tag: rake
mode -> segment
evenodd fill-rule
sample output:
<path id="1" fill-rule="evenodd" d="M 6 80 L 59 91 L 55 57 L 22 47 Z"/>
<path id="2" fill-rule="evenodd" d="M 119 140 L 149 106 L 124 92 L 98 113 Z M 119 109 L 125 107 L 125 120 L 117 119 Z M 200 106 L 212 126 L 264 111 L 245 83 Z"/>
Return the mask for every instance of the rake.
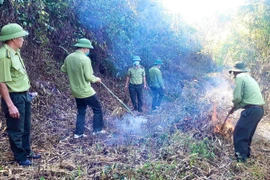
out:
<path id="1" fill-rule="evenodd" d="M 220 129 L 221 130 L 222 130 L 230 114 L 228 114 L 225 119 L 223 124 Z"/>
<path id="2" fill-rule="evenodd" d="M 124 103 L 123 102 L 123 101 L 114 94 L 103 82 L 99 82 L 115 97 L 131 114 L 135 117 L 135 115 L 128 106 Z"/>

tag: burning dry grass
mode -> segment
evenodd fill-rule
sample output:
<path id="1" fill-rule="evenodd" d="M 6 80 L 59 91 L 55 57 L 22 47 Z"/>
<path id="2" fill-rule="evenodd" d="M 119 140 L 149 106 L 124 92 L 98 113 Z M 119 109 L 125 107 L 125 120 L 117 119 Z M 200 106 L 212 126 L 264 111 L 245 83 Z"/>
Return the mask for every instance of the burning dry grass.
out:
<path id="1" fill-rule="evenodd" d="M 246 164 L 238 163 L 232 160 L 233 150 L 232 143 L 221 136 L 217 136 L 213 131 L 209 131 L 210 127 L 205 124 L 205 126 L 189 128 L 189 123 L 184 121 L 169 129 L 164 125 L 160 127 L 152 128 L 162 121 L 166 122 L 166 119 L 162 119 L 163 115 L 159 115 L 153 119 L 153 115 L 146 116 L 149 122 L 142 122 L 142 132 L 123 131 L 118 131 L 116 125 L 120 119 L 110 119 L 107 125 L 111 125 L 111 134 L 103 135 L 97 137 L 91 136 L 88 138 L 76 140 L 72 138 L 71 130 L 64 139 L 61 135 L 64 133 L 55 134 L 43 133 L 42 137 L 36 137 L 34 145 L 34 150 L 41 152 L 43 156 L 42 160 L 34 161 L 35 166 L 27 168 L 20 167 L 12 161 L 12 155 L 9 149 L 6 134 L 1 134 L 1 179 L 108 179 L 265 179 L 269 178 L 268 164 L 269 160 L 265 154 L 268 152 L 262 152 L 261 149 L 269 149 L 269 145 L 261 141 L 256 141 L 252 159 Z M 183 133 L 184 128 L 190 129 Z"/>
<path id="2" fill-rule="evenodd" d="M 176 103 L 172 104 L 165 104 L 163 109 L 155 113 L 146 110 L 144 114 L 140 114 L 135 118 L 130 115 L 126 115 L 112 98 L 107 102 L 115 102 L 107 105 L 112 109 L 111 113 L 106 110 L 105 123 L 109 133 L 97 136 L 92 136 L 91 122 L 87 123 L 86 133 L 90 137 L 81 139 L 73 139 L 73 132 L 75 125 L 75 109 L 72 100 L 67 99 L 62 107 L 55 102 L 64 102 L 59 97 L 50 95 L 50 100 L 54 102 L 55 106 L 47 106 L 49 97 L 34 102 L 33 119 L 33 150 L 42 153 L 42 160 L 34 160 L 35 165 L 28 168 L 19 167 L 14 161 L 8 145 L 7 133 L 3 131 L 4 123 L 1 130 L 0 153 L 0 179 L 44 179 L 48 180 L 65 179 L 214 179 L 270 179 L 269 164 L 269 144 L 262 139 L 255 140 L 252 146 L 252 158 L 245 164 L 233 161 L 233 146 L 231 140 L 232 129 L 226 124 L 223 130 L 216 132 L 215 128 L 221 127 L 224 118 L 217 115 L 221 113 L 215 108 L 204 114 L 189 114 L 185 107 Z"/>

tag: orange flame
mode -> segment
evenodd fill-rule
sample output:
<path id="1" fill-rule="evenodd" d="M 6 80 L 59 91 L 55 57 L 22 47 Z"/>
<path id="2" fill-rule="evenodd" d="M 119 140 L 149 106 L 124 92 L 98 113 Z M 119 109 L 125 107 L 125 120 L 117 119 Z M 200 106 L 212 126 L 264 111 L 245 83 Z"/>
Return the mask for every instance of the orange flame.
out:
<path id="1" fill-rule="evenodd" d="M 214 122 L 216 122 L 217 118 L 216 105 L 216 103 L 214 103 L 213 107 L 212 120 Z"/>
<path id="2" fill-rule="evenodd" d="M 213 110 L 212 114 L 211 119 L 213 123 L 213 124 L 217 124 L 214 126 L 214 132 L 217 133 L 217 132 L 222 134 L 225 135 L 229 135 L 233 132 L 234 128 L 234 126 L 230 120 L 228 119 L 222 128 L 223 122 L 220 123 L 222 123 L 221 125 L 218 121 L 217 123 L 217 106 L 215 102 L 213 106 Z"/>

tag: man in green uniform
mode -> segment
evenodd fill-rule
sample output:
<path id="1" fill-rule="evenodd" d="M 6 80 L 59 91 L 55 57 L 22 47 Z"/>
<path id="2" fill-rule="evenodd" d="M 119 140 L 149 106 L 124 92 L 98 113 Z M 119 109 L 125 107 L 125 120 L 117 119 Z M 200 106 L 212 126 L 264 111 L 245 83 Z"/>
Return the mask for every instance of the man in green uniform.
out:
<path id="1" fill-rule="evenodd" d="M 240 119 L 238 121 L 235 127 L 234 133 L 233 138 L 234 136 L 234 140 L 235 156 L 239 162 L 245 162 L 250 156 L 250 148 L 253 136 L 257 127 L 257 126 L 261 119 L 264 113 L 263 105 L 265 104 L 258 83 L 248 74 L 249 70 L 242 61 L 240 61 L 235 64 L 234 68 L 229 71 L 229 74 L 233 72 L 235 80 L 236 85 L 233 94 L 233 105 L 232 109 L 228 112 L 231 114 L 236 110 L 242 108 L 244 109 L 241 113 Z"/>
<path id="2" fill-rule="evenodd" d="M 160 105 L 164 95 L 164 85 L 162 75 L 162 73 L 160 69 L 162 64 L 163 64 L 161 60 L 159 59 L 154 62 L 154 66 L 149 69 L 149 85 L 152 91 L 153 95 L 152 106 L 152 110 L 157 110 L 155 109 L 160 108 Z"/>
<path id="3" fill-rule="evenodd" d="M 91 83 L 101 82 L 101 78 L 94 76 L 93 72 L 90 58 L 88 56 L 90 52 L 90 49 L 94 49 L 91 43 L 88 39 L 83 38 L 78 40 L 78 42 L 73 46 L 77 47 L 77 50 L 71 54 L 67 56 L 61 68 L 61 71 L 67 73 L 71 88 L 72 94 L 75 98 L 77 107 L 77 112 L 76 129 L 74 134 L 74 138 L 87 137 L 84 133 L 85 127 L 85 122 L 86 110 L 87 106 L 91 107 L 93 111 L 94 115 L 93 120 L 93 135 L 100 133 L 104 133 L 103 126 L 103 119 L 102 108 L 95 91 L 91 86 Z"/>
<path id="4" fill-rule="evenodd" d="M 23 45 L 24 39 L 22 38 L 28 34 L 21 26 L 15 23 L 11 23 L 4 26 L 1 30 L 0 41 L 2 41 L 3 45 L 0 50 L 0 92 L 2 96 L 1 100 L 2 104 L 2 108 L 6 118 L 6 122 L 8 135 L 11 149 L 14 155 L 15 160 L 22 166 L 27 166 L 32 165 L 32 162 L 26 158 L 39 158 L 42 156 L 39 154 L 35 154 L 31 151 L 30 138 L 31 118 L 30 120 L 31 112 L 31 98 L 28 92 L 30 87 L 30 83 L 24 63 L 24 62 L 20 54 L 20 49 Z"/>
<path id="5" fill-rule="evenodd" d="M 144 68 L 140 65 L 140 62 L 141 60 L 139 56 L 134 56 L 133 59 L 133 67 L 129 68 L 128 70 L 127 77 L 125 85 L 126 90 L 128 87 L 129 89 L 130 96 L 133 106 L 134 110 L 137 111 L 142 112 L 143 102 L 143 88 L 145 88 L 147 87 L 146 83 L 145 72 Z"/>

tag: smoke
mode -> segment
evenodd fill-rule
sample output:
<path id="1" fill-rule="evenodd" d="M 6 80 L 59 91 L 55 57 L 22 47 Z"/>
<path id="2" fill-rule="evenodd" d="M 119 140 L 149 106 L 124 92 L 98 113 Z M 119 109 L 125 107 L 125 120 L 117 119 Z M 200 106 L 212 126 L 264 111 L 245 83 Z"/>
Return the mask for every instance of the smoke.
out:
<path id="1" fill-rule="evenodd" d="M 175 20 L 171 15 L 167 14 L 163 7 L 157 3 L 153 4 L 153 2 L 148 0 L 144 1 L 115 0 L 109 1 L 105 0 L 101 0 L 100 3 L 89 1 L 77 1 L 74 7 L 77 15 L 82 26 L 93 33 L 95 41 L 102 45 L 106 45 L 107 49 L 106 50 L 107 56 L 102 58 L 115 66 L 115 76 L 124 76 L 128 67 L 132 62 L 132 56 L 137 55 L 141 57 L 143 66 L 147 68 L 154 63 L 157 58 L 161 58 L 165 63 L 170 61 L 175 63 L 184 58 L 187 53 L 200 50 L 195 44 L 199 44 L 195 38 L 191 42 L 194 32 L 185 22 L 179 21 L 176 26 L 171 26 Z"/>
<path id="2" fill-rule="evenodd" d="M 187 119 L 191 126 L 198 124 L 213 113 L 213 108 L 215 108 L 221 117 L 228 112 L 229 108 L 232 104 L 232 89 L 230 80 L 224 74 L 218 73 L 210 73 L 199 79 L 194 79 L 193 81 L 185 82 L 181 95 L 179 95 L 169 102 L 166 99 L 161 103 L 162 109 L 155 113 L 145 112 L 143 116 L 135 117 L 129 114 L 124 115 L 122 118 L 116 118 L 111 121 L 108 127 L 112 132 L 112 136 L 106 139 L 106 144 L 111 145 L 133 145 L 143 143 L 147 137 L 156 137 L 160 138 L 163 134 L 169 135 L 173 127 L 180 122 Z M 147 99 L 149 103 L 152 99 Z"/>
<path id="3" fill-rule="evenodd" d="M 131 60 L 133 55 L 139 55 L 142 60 L 141 64 L 146 68 L 146 77 L 148 74 L 148 70 L 158 58 L 162 59 L 164 64 L 161 69 L 163 74 L 166 89 L 166 93 L 163 103 L 171 102 L 178 108 L 170 107 L 166 113 L 172 112 L 172 118 L 168 116 L 169 122 L 174 122 L 175 119 L 180 120 L 187 116 L 194 118 L 203 113 L 209 113 L 213 103 L 218 103 L 219 106 L 226 106 L 230 104 L 231 94 L 229 84 L 225 77 L 210 73 L 218 72 L 218 67 L 213 60 L 211 56 L 200 53 L 203 48 L 198 38 L 199 32 L 195 28 L 190 26 L 179 17 L 173 16 L 167 13 L 161 5 L 157 3 L 153 4 L 149 1 L 111 0 L 113 1 L 101 0 L 97 3 L 93 1 L 76 1 L 75 7 L 78 18 L 83 27 L 93 33 L 93 37 L 97 44 L 106 47 L 106 56 L 96 56 L 102 61 L 107 61 L 111 63 L 115 69 L 115 76 L 123 78 L 132 62 Z M 114 134 L 110 142 L 120 142 L 130 135 L 141 136 L 145 136 L 147 130 L 144 127 L 148 120 L 142 117 L 134 117 L 126 115 L 121 119 L 115 119 L 113 123 L 119 131 Z M 157 127 L 163 127 L 164 124 L 157 124 Z"/>
<path id="4" fill-rule="evenodd" d="M 211 74 L 208 76 L 213 76 L 211 77 L 210 77 L 208 82 L 205 85 L 205 89 L 206 91 L 204 95 L 205 99 L 207 99 L 211 101 L 213 103 L 217 103 L 221 108 L 222 106 L 224 107 L 232 105 L 231 103 L 233 98 L 232 96 L 233 94 L 230 82 L 223 76 L 219 74 Z"/>
<path id="5" fill-rule="evenodd" d="M 122 134 L 130 133 L 133 134 L 142 135 L 143 133 L 142 125 L 147 122 L 147 119 L 141 116 L 135 117 L 131 115 L 128 114 L 124 116 L 122 120 L 116 122 L 116 124 L 119 130 Z"/>
<path id="6" fill-rule="evenodd" d="M 144 138 L 148 134 L 146 129 L 145 126 L 147 124 L 147 120 L 145 117 L 139 116 L 135 117 L 129 114 L 125 114 L 121 119 L 119 118 L 114 119 L 111 125 L 115 127 L 111 129 L 116 131 L 112 133 L 112 134 L 111 138 L 107 138 L 106 143 L 109 145 L 116 144 L 120 145 L 124 144 L 125 145 L 129 145 L 133 143 L 136 143 L 137 140 Z"/>

